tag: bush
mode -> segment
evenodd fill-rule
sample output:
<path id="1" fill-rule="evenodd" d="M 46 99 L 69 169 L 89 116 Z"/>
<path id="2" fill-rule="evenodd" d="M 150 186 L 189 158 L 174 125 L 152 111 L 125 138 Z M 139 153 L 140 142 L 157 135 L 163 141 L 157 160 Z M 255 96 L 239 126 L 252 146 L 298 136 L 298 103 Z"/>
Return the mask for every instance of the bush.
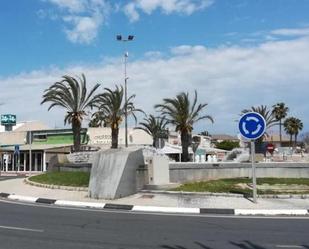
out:
<path id="1" fill-rule="evenodd" d="M 229 150 L 229 151 L 235 148 L 239 148 L 239 143 L 238 141 L 234 141 L 226 140 L 227 141 L 218 142 L 215 144 L 216 148 L 225 150 Z"/>

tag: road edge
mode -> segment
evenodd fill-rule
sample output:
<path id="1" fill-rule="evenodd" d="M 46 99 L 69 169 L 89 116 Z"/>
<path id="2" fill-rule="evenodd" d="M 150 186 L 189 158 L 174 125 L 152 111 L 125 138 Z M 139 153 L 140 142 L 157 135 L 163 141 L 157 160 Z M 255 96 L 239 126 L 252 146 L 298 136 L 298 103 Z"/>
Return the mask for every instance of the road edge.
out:
<path id="1" fill-rule="evenodd" d="M 109 210 L 119 210 L 137 212 L 150 212 L 163 213 L 196 214 L 203 214 L 234 215 L 239 216 L 244 215 L 248 216 L 249 215 L 261 215 L 274 216 L 278 215 L 295 216 L 305 216 L 309 215 L 309 209 L 229 209 L 207 208 L 198 208 L 176 207 L 145 206 L 133 205 L 129 205 L 108 203 L 86 202 L 60 200 L 44 198 L 25 196 L 18 195 L 0 192 L 0 198 L 5 199 L 30 203 L 37 203 L 60 206 L 65 207 L 88 208 L 100 209 Z"/>

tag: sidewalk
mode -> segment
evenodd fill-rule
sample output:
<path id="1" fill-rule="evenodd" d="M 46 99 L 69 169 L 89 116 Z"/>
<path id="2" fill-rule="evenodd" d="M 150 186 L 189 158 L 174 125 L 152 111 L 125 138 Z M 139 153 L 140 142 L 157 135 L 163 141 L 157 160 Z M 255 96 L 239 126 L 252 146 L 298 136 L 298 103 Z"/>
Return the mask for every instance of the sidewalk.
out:
<path id="1" fill-rule="evenodd" d="M 309 199 L 265 199 L 259 198 L 257 204 L 252 203 L 250 200 L 240 197 L 202 196 L 193 195 L 191 196 L 179 194 L 175 195 L 165 194 L 141 193 L 115 200 L 101 200 L 91 199 L 87 197 L 87 192 L 83 191 L 72 191 L 56 189 L 48 189 L 34 186 L 24 183 L 24 178 L 1 180 L 0 183 L 0 193 L 6 193 L 13 195 L 36 198 L 42 198 L 55 200 L 81 202 L 104 204 L 117 204 L 137 206 L 160 207 L 189 208 L 212 209 L 228 209 L 261 210 L 304 210 L 308 211 L 309 207 Z"/>

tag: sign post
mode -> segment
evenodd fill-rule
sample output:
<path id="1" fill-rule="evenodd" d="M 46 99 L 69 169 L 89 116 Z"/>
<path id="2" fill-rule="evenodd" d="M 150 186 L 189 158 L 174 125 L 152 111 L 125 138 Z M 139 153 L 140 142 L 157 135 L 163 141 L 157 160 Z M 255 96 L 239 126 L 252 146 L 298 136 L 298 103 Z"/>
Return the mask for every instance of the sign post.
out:
<path id="1" fill-rule="evenodd" d="M 253 192 L 253 202 L 256 203 L 257 203 L 257 196 L 256 179 L 256 173 L 255 156 L 255 144 L 254 140 L 251 140 L 250 145 L 251 143 L 251 156 L 252 172 L 252 176 Z"/>
<path id="2" fill-rule="evenodd" d="M 259 138 L 264 135 L 266 128 L 266 122 L 263 116 L 258 113 L 254 112 L 248 112 L 242 116 L 239 122 L 239 130 L 242 136 L 245 138 L 250 140 L 251 148 L 251 154 L 252 174 L 253 196 L 253 202 L 257 204 L 257 197 L 256 176 L 255 154 L 255 140 Z"/>

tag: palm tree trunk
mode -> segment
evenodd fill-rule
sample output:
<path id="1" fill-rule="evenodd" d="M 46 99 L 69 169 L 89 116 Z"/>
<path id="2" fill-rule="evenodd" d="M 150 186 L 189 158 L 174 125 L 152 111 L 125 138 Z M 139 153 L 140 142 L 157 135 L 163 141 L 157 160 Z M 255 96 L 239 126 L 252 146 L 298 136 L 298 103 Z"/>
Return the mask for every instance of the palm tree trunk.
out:
<path id="1" fill-rule="evenodd" d="M 156 143 L 157 139 L 156 137 L 153 137 L 153 141 L 152 146 L 155 147 L 156 147 Z"/>
<path id="2" fill-rule="evenodd" d="M 290 134 L 290 147 L 292 147 L 292 134 Z"/>
<path id="3" fill-rule="evenodd" d="M 264 138 L 263 136 L 261 137 L 256 140 L 255 141 L 255 153 L 264 153 L 263 149 L 262 147 Z"/>
<path id="4" fill-rule="evenodd" d="M 74 120 L 73 118 L 72 123 L 73 139 L 74 147 L 74 151 L 76 152 L 80 151 L 81 135 L 80 136 L 81 126 L 81 122 L 80 124 L 79 120 Z"/>
<path id="5" fill-rule="evenodd" d="M 189 142 L 190 134 L 187 132 L 182 132 L 181 135 L 182 151 L 182 162 L 188 162 L 189 160 L 189 151 L 188 153 Z"/>
<path id="6" fill-rule="evenodd" d="M 298 134 L 296 132 L 295 137 L 295 145 L 294 145 L 296 149 L 297 143 L 297 136 Z"/>
<path id="7" fill-rule="evenodd" d="M 112 128 L 112 144 L 111 148 L 113 149 L 117 149 L 118 147 L 118 141 L 119 129 L 118 127 L 116 128 Z"/>
<path id="8" fill-rule="evenodd" d="M 279 128 L 280 142 L 280 147 L 282 147 L 282 121 L 280 118 L 279 123 Z"/>

